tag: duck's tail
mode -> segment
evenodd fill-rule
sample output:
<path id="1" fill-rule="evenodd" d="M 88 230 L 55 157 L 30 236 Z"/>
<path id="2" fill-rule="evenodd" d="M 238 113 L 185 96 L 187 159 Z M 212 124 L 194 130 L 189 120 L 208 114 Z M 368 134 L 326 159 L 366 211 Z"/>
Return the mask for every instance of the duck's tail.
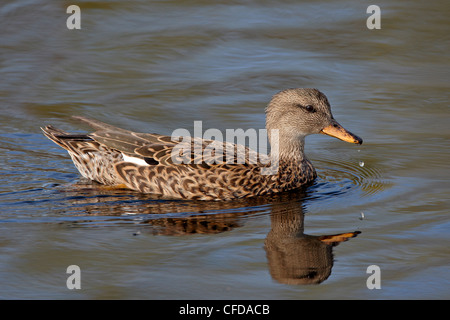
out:
<path id="1" fill-rule="evenodd" d="M 115 164 L 123 160 L 123 155 L 119 152 L 104 146 L 102 146 L 88 135 L 84 134 L 72 134 L 49 125 L 43 128 L 41 128 L 45 136 L 66 150 L 67 150 L 80 174 L 86 178 L 93 180 L 106 185 L 115 185 L 119 184 L 114 169 Z"/>
<path id="2" fill-rule="evenodd" d="M 51 125 L 41 128 L 45 136 L 58 145 L 63 148 L 70 152 L 76 152 L 73 145 L 72 141 L 90 141 L 94 140 L 87 135 L 83 134 L 72 134 L 57 128 Z"/>

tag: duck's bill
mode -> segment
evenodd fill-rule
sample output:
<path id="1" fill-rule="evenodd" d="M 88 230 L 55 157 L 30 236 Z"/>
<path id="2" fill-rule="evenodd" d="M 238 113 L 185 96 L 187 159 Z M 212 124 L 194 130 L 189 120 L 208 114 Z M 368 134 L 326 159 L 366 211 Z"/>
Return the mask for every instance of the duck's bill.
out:
<path id="1" fill-rule="evenodd" d="M 361 144 L 362 144 L 363 140 L 357 136 L 343 128 L 340 124 L 335 121 L 333 121 L 330 125 L 322 129 L 320 133 L 328 135 L 339 139 L 350 143 Z"/>

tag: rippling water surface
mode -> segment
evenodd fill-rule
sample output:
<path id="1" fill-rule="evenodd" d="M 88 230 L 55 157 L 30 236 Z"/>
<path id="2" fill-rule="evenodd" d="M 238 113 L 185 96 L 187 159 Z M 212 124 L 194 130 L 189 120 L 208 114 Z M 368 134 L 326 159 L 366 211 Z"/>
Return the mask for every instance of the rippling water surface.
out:
<path id="1" fill-rule="evenodd" d="M 72 1 L 20 1 L 0 5 L 0 214 L 0 298 L 25 299 L 250 299 L 449 299 L 449 180 L 450 130 L 448 125 L 449 77 L 449 7 L 446 1 L 394 1 L 377 3 L 381 8 L 381 30 L 369 30 L 366 26 L 368 4 L 357 1 L 188 1 L 76 1 L 81 9 L 81 30 L 66 29 L 67 9 Z M 329 97 L 335 118 L 346 128 L 365 139 L 362 146 L 351 145 L 326 136 L 307 137 L 306 153 L 318 171 L 319 177 L 309 188 L 279 197 L 228 202 L 162 201 L 131 192 L 104 190 L 80 177 L 66 152 L 41 135 L 39 127 L 49 124 L 77 133 L 86 130 L 69 116 L 83 115 L 136 131 L 169 134 L 176 128 L 192 129 L 195 120 L 203 121 L 203 128 L 264 128 L 264 106 L 277 91 L 292 87 L 317 87 Z M 68 265 L 79 265 L 82 276 L 81 290 L 68 290 L 66 285 Z M 367 289 L 369 265 L 379 265 L 381 272 L 381 289 Z"/>

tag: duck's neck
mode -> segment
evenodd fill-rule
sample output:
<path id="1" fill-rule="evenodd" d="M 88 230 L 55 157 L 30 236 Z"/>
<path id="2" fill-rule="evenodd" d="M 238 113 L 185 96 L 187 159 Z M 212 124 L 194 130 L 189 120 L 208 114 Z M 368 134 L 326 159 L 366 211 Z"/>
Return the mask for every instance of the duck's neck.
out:
<path id="1" fill-rule="evenodd" d="M 298 188 L 307 183 L 315 179 L 316 173 L 311 163 L 305 158 L 304 151 L 304 137 L 294 139 L 286 139 L 280 138 L 278 144 L 274 142 L 271 152 L 271 171 L 269 171 L 272 176 L 270 177 L 271 181 L 276 180 L 276 188 L 283 191 Z M 278 158 L 276 158 L 276 154 L 278 154 Z"/>
<path id="2" fill-rule="evenodd" d="M 304 153 L 304 146 L 305 138 L 304 136 L 293 138 L 278 137 L 271 136 L 271 156 L 274 156 L 277 152 L 279 159 L 280 164 L 288 162 L 289 163 L 299 163 L 306 159 Z"/>

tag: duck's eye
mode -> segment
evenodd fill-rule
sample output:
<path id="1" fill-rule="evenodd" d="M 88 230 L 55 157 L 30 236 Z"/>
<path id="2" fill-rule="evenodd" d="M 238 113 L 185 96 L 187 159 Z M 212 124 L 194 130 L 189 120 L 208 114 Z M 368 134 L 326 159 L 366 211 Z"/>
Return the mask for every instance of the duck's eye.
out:
<path id="1" fill-rule="evenodd" d="M 315 108 L 311 105 L 306 105 L 304 108 L 305 110 L 311 113 L 315 112 Z"/>

